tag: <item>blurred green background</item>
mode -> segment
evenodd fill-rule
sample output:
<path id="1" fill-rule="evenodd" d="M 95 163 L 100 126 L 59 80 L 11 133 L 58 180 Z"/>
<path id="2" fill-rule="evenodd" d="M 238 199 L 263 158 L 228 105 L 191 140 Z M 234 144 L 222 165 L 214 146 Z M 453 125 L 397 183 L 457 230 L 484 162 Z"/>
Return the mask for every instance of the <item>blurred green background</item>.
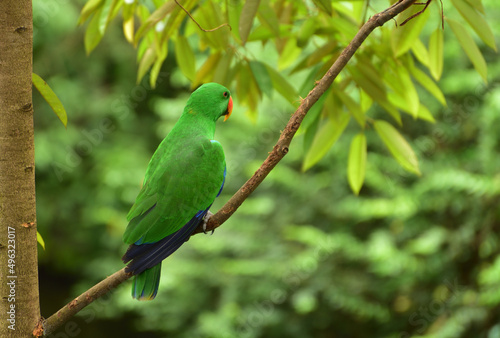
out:
<path id="1" fill-rule="evenodd" d="M 54 337 L 406 337 L 500 337 L 500 155 L 500 64 L 497 53 L 482 47 L 489 69 L 489 82 L 485 85 L 452 38 L 445 42 L 445 69 L 440 84 L 449 106 L 432 110 L 436 123 L 407 119 L 402 131 L 417 153 L 422 173 L 421 178 L 403 171 L 378 139 L 369 139 L 367 178 L 359 197 L 353 195 L 346 180 L 346 163 L 350 140 L 358 129 L 348 129 L 319 165 L 302 174 L 303 136 L 296 136 L 286 157 L 234 215 L 211 236 L 197 235 L 165 261 L 159 294 L 153 302 L 137 302 L 130 297 L 130 282 L 120 286 L 107 296 L 91 304 L 57 332 Z M 124 266 L 120 259 L 126 248 L 120 239 L 126 225 L 126 215 L 139 190 L 151 154 L 176 121 L 190 92 L 189 84 L 176 67 L 172 52 L 163 66 L 156 89 L 151 89 L 146 78 L 137 86 L 135 50 L 126 43 L 119 25 L 111 25 L 102 42 L 90 56 L 84 55 L 82 27 L 75 26 L 84 1 L 34 0 L 34 71 L 43 77 L 59 96 L 69 114 L 68 128 L 64 128 L 38 93 L 34 93 L 38 225 L 47 247 L 39 252 L 41 311 L 46 318 L 80 293 Z M 228 166 L 225 189 L 212 208 L 215 212 L 248 179 L 270 151 L 294 108 L 276 96 L 261 103 L 255 123 L 241 112 L 237 100 L 230 120 L 217 126 L 216 138 L 224 145 Z M 500 6 L 493 1 L 487 1 L 489 19 L 500 16 Z M 500 23 L 489 20 L 496 35 L 500 30 Z"/>

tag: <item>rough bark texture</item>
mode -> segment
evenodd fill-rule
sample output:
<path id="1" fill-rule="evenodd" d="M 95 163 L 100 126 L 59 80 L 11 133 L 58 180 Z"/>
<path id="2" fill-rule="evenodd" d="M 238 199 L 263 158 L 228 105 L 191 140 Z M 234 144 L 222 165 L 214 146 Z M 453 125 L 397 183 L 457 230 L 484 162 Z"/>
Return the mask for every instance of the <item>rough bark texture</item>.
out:
<path id="1" fill-rule="evenodd" d="M 1 295 L 0 308 L 0 337 L 30 337 L 40 317 L 38 285 L 35 192 L 33 111 L 32 104 L 32 9 L 31 0 L 0 0 L 0 7 L 0 291 Z"/>

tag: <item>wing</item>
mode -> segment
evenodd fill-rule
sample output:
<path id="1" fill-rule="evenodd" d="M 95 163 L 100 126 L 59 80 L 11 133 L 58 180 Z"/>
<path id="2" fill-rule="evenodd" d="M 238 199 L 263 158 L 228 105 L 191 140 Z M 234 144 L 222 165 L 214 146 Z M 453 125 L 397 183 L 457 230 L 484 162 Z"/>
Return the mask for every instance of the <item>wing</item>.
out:
<path id="1" fill-rule="evenodd" d="M 200 217 L 201 213 L 205 214 L 215 198 L 219 194 L 224 182 L 225 170 L 225 162 L 223 150 L 219 142 L 212 140 L 202 139 L 185 146 L 181 151 L 172 152 L 163 156 L 160 160 L 152 158 L 156 161 L 155 168 L 148 168 L 147 179 L 127 217 L 129 223 L 123 237 L 126 244 L 140 244 L 157 242 L 187 226 L 196 228 L 202 217 L 193 225 L 193 221 Z"/>

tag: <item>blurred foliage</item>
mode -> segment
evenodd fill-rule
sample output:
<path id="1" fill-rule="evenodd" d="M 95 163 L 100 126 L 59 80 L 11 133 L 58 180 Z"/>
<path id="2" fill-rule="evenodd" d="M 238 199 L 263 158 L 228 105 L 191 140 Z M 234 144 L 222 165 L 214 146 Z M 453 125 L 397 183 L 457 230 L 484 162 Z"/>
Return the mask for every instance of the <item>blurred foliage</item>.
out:
<path id="1" fill-rule="evenodd" d="M 305 130 L 293 140 L 289 153 L 241 208 L 212 236 L 197 235 L 165 261 L 159 294 L 153 302 L 138 302 L 131 299 L 129 282 L 85 308 L 53 337 L 405 337 L 500 337 L 500 209 L 500 137 L 498 133 L 500 102 L 500 61 L 485 41 L 473 38 L 489 67 L 487 84 L 467 55 L 460 52 L 462 42 L 454 39 L 454 27 L 444 30 L 441 88 L 444 97 L 438 98 L 434 89 L 416 87 L 420 107 L 425 103 L 436 122 L 432 124 L 408 114 L 401 115 L 401 131 L 419 159 L 420 176 L 414 176 L 389 157 L 384 141 L 372 127 L 363 127 L 367 145 L 365 182 L 357 197 L 350 190 L 360 182 L 346 179 L 349 170 L 344 163 L 363 162 L 363 139 L 359 135 L 363 120 L 354 119 L 345 126 L 335 143 L 305 174 L 302 170 L 313 137 Z M 180 115 L 191 88 L 171 46 L 159 71 L 155 89 L 151 87 L 147 73 L 136 85 L 135 53 L 123 38 L 122 28 L 110 23 L 99 46 L 88 57 L 83 49 L 85 29 L 76 27 L 83 1 L 77 4 L 55 0 L 34 0 L 34 71 L 47 81 L 64 104 L 68 115 L 67 130 L 58 122 L 40 94 L 34 93 L 38 225 L 47 250 L 40 250 L 40 289 L 42 316 L 48 317 L 74 297 L 123 266 L 120 259 L 126 248 L 120 239 L 126 225 L 125 217 L 137 194 L 150 156 Z M 235 101 L 234 113 L 227 122 L 218 124 L 216 138 L 223 144 L 229 166 L 225 189 L 212 208 L 214 212 L 244 183 L 265 158 L 294 109 L 285 97 L 262 95 L 252 123 L 244 113 L 246 100 Z M 367 46 L 350 68 L 363 61 L 379 72 L 385 60 Z M 253 29 L 245 46 L 255 61 L 268 60 L 267 47 L 251 46 Z M 472 6 L 483 6 L 491 19 L 500 15 L 500 8 L 495 1 L 465 1 Z M 365 107 L 366 94 L 349 98 L 341 94 L 336 102 Z M 326 41 L 312 36 L 293 60 L 311 54 L 315 44 Z M 293 84 L 304 83 L 310 74 L 297 72 L 293 77 L 285 77 Z M 195 39 L 195 26 L 184 17 L 183 23 L 190 39 Z M 429 6 L 435 27 L 440 26 L 438 5 Z M 193 49 L 196 65 L 208 56 L 197 48 Z M 328 62 L 336 46 L 316 63 L 318 69 Z M 375 106 L 369 113 L 381 122 L 384 113 Z M 430 39 L 436 31 L 422 28 L 422 40 Z M 426 71 L 417 66 L 412 79 L 418 80 Z M 323 124 L 314 119 L 305 122 L 320 129 Z M 323 98 L 323 104 L 339 93 L 332 91 Z M 445 7 L 446 19 L 454 13 L 450 5 Z M 493 32 L 500 33 L 500 23 L 492 22 Z M 315 107 L 318 117 L 330 108 Z M 328 1 L 314 1 L 310 3 L 328 7 Z M 263 71 L 256 64 L 245 71 Z M 385 38 L 381 30 L 372 40 Z M 333 12 L 340 2 L 331 2 Z M 422 47 L 417 42 L 410 50 Z"/>
<path id="2" fill-rule="evenodd" d="M 149 83 L 154 87 L 162 65 L 170 53 L 174 52 L 177 65 L 193 88 L 202 83 L 213 81 L 236 89 L 233 94 L 241 105 L 248 108 L 247 113 L 255 119 L 263 97 L 271 98 L 274 90 L 296 107 L 313 87 L 315 81 L 321 78 L 368 18 L 390 4 L 370 1 L 351 1 L 217 0 L 194 1 L 160 0 L 141 1 L 89 0 L 81 11 L 79 24 L 88 22 L 85 34 L 85 47 L 88 54 L 96 48 L 116 17 L 122 17 L 124 37 L 137 49 L 138 83 L 150 69 Z M 446 105 L 443 94 L 434 81 L 440 79 L 443 71 L 444 29 L 444 10 L 438 1 L 420 2 L 401 13 L 393 25 L 387 24 L 374 32 L 363 44 L 345 71 L 336 80 L 321 102 L 301 128 L 308 136 L 305 142 L 306 153 L 302 169 L 307 170 L 317 163 L 336 142 L 352 118 L 359 124 L 361 135 L 373 126 L 396 160 L 408 171 L 419 174 L 418 161 L 412 148 L 396 129 L 378 120 L 374 103 L 385 110 L 392 120 L 402 126 L 401 111 L 417 119 L 435 121 L 425 101 L 421 99 L 416 84 L 431 93 L 442 105 Z M 453 8 L 446 8 L 446 21 L 478 73 L 487 82 L 487 66 L 481 51 L 468 31 L 469 26 L 485 44 L 496 51 L 494 35 L 484 16 L 486 12 L 481 0 L 452 0 Z M 366 161 L 349 161 L 348 178 L 356 195 L 363 184 Z M 367 152 L 367 142 L 353 146 L 351 159 Z M 427 68 L 434 80 L 420 69 Z"/>

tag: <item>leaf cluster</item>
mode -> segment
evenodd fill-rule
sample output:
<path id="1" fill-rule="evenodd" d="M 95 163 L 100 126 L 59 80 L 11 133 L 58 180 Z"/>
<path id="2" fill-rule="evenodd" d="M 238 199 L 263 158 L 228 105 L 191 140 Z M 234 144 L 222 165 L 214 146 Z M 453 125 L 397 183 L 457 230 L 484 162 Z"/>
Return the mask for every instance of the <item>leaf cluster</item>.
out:
<path id="1" fill-rule="evenodd" d="M 89 0 L 82 10 L 79 23 L 88 22 L 85 35 L 85 46 L 88 54 L 99 44 L 114 17 L 122 16 L 124 37 L 137 49 L 138 82 L 150 71 L 149 83 L 154 86 L 161 68 L 169 53 L 173 51 L 178 66 L 193 88 L 203 83 L 213 81 L 232 88 L 239 107 L 247 106 L 247 114 L 255 120 L 263 98 L 273 99 L 272 93 L 276 91 L 293 106 L 306 95 L 354 36 L 363 22 L 377 10 L 369 1 L 344 2 L 318 1 L 309 2 L 257 0 L 195 1 L 141 1 Z M 422 12 L 422 4 L 418 3 L 400 15 L 394 24 L 382 27 L 365 42 L 351 63 L 308 115 L 300 131 L 305 133 L 303 171 L 308 170 L 322 159 L 348 127 L 353 129 L 356 123 L 360 134 L 352 141 L 348 163 L 348 180 L 354 193 L 358 194 L 365 180 L 367 143 L 361 141 L 372 128 L 403 168 L 418 175 L 420 171 L 418 161 L 412 148 L 398 130 L 383 119 L 389 119 L 401 129 L 403 121 L 401 113 L 407 114 L 416 120 L 435 121 L 423 92 L 428 92 L 441 106 L 446 106 L 444 95 L 436 83 L 443 73 L 443 50 L 445 34 L 441 27 L 442 19 L 446 21 L 477 72 L 487 82 L 487 65 L 481 52 L 469 30 L 469 26 L 485 44 L 496 51 L 493 33 L 485 18 L 485 11 L 481 0 L 452 0 L 453 7 L 444 13 L 436 0 Z M 410 18 L 404 26 L 397 25 Z"/>

